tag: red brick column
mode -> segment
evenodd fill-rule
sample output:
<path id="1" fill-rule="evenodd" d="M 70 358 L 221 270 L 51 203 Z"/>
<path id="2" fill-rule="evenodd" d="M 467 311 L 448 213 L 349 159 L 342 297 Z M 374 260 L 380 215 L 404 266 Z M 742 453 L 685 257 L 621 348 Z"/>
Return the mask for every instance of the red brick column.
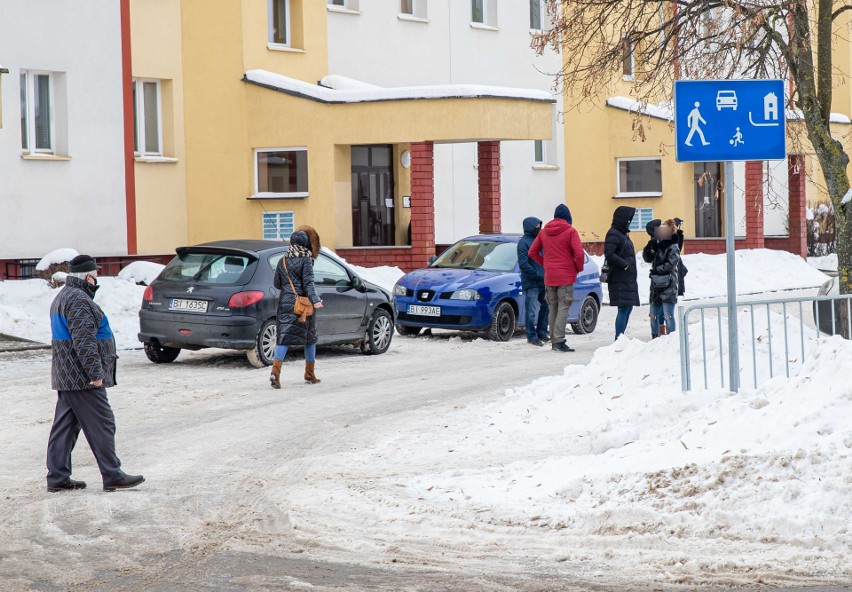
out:
<path id="1" fill-rule="evenodd" d="M 500 142 L 495 141 L 478 142 L 478 179 L 479 201 L 479 228 L 481 234 L 499 234 L 501 230 L 501 185 Z"/>
<path id="2" fill-rule="evenodd" d="M 763 183 L 763 161 L 751 161 L 746 163 L 745 178 L 745 213 L 746 225 L 745 248 L 750 249 L 757 249 L 764 248 L 764 206 Z"/>
<path id="3" fill-rule="evenodd" d="M 434 162 L 434 148 L 432 142 L 412 143 L 410 148 L 411 158 L 411 268 L 424 267 L 428 262 L 429 258 L 435 255 Z"/>
<path id="4" fill-rule="evenodd" d="M 806 193 L 806 168 L 805 158 L 800 155 L 790 155 L 788 159 L 789 221 L 789 237 L 790 251 L 804 258 L 807 258 L 807 248 Z"/>

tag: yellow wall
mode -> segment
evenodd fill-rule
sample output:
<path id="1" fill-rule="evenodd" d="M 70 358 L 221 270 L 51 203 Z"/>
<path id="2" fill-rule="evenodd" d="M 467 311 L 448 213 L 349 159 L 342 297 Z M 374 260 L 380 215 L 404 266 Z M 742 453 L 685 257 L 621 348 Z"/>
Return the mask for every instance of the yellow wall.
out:
<path id="1" fill-rule="evenodd" d="M 149 78 L 161 80 L 163 141 L 163 156 L 174 158 L 176 162 L 144 162 L 139 158 L 135 164 L 138 248 L 140 254 L 164 254 L 187 242 L 186 157 L 184 138 L 184 95 L 183 90 L 180 0 L 131 0 L 131 13 L 132 73 L 134 78 Z"/>

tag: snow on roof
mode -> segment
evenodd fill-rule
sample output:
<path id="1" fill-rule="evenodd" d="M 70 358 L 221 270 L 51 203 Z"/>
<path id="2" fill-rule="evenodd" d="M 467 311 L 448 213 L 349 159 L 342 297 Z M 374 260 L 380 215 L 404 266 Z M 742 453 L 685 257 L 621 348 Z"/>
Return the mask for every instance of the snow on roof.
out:
<path id="1" fill-rule="evenodd" d="M 46 271 L 51 265 L 65 263 L 69 261 L 80 254 L 75 249 L 71 248 L 60 248 L 46 254 L 38 263 L 36 266 L 36 271 Z"/>
<path id="2" fill-rule="evenodd" d="M 478 98 L 502 98 L 554 102 L 554 96 L 549 92 L 533 89 L 515 88 L 479 85 L 440 85 L 401 87 L 378 87 L 343 77 L 328 76 L 322 80 L 334 89 L 308 83 L 265 70 L 255 70 L 245 71 L 244 80 L 261 86 L 293 95 L 326 103 L 351 103 L 425 99 Z"/>
<path id="3" fill-rule="evenodd" d="M 845 114 L 832 112 L 830 115 L 830 122 L 833 123 L 848 124 L 852 123 L 852 119 Z M 786 116 L 787 120 L 799 121 L 805 119 L 802 111 L 798 109 L 786 109 Z"/>

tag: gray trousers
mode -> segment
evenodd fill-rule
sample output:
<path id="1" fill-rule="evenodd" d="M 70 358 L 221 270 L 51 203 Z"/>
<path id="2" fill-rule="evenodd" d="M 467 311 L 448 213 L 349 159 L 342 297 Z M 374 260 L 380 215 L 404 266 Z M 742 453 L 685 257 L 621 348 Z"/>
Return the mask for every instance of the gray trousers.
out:
<path id="1" fill-rule="evenodd" d="M 71 455 L 81 428 L 98 464 L 104 483 L 111 483 L 121 478 L 124 474 L 115 451 L 115 434 L 116 428 L 114 415 L 108 400 L 106 388 L 94 388 L 80 391 L 59 391 L 56 405 L 55 416 L 49 439 L 47 453 L 47 486 L 59 486 L 72 475 Z"/>
<path id="2" fill-rule="evenodd" d="M 570 307 L 573 301 L 574 285 L 556 287 L 546 286 L 546 297 L 549 309 L 549 327 L 552 344 L 563 343 L 566 339 L 566 329 Z"/>

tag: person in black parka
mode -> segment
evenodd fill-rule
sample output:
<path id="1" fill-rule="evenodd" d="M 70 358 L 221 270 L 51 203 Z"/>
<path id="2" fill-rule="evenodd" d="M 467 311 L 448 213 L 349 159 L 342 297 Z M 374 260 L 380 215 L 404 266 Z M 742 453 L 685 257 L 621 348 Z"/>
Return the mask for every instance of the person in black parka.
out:
<path id="1" fill-rule="evenodd" d="M 643 250 L 643 259 L 651 265 L 650 276 L 651 280 L 650 293 L 650 316 L 652 339 L 661 335 L 661 325 L 665 324 L 667 334 L 676 330 L 675 308 L 680 290 L 680 252 L 674 219 L 663 223 L 659 220 L 654 220 L 645 228 L 652 237 Z"/>
<path id="2" fill-rule="evenodd" d="M 522 286 L 525 296 L 525 329 L 528 342 L 533 345 L 541 347 L 549 340 L 548 327 L 549 309 L 545 295 L 544 268 L 529 256 L 529 250 L 542 227 L 542 220 L 535 217 L 527 217 L 523 222 L 524 236 L 520 239 L 517 249 Z"/>
<path id="3" fill-rule="evenodd" d="M 604 255 L 609 268 L 608 288 L 610 305 L 618 307 L 618 312 L 615 323 L 616 339 L 625 332 L 634 306 L 640 306 L 637 276 L 637 269 L 635 248 L 629 236 L 629 228 L 636 211 L 635 207 L 621 206 L 614 211 L 612 225 L 605 238 Z"/>
<path id="4" fill-rule="evenodd" d="M 304 346 L 306 364 L 305 375 L 306 382 L 313 384 L 320 382 L 315 375 L 316 348 L 318 339 L 315 314 L 307 317 L 306 322 L 302 323 L 293 310 L 298 297 L 307 296 L 316 309 L 322 308 L 322 303 L 315 289 L 313 270 L 313 259 L 319 255 L 319 239 L 314 229 L 305 228 L 293 234 L 290 239 L 290 249 L 277 265 L 274 281 L 274 285 L 280 292 L 277 313 L 277 341 L 270 381 L 273 388 L 280 389 L 280 375 L 282 364 L 290 346 Z M 314 233 L 316 240 L 311 240 L 308 230 Z"/>

